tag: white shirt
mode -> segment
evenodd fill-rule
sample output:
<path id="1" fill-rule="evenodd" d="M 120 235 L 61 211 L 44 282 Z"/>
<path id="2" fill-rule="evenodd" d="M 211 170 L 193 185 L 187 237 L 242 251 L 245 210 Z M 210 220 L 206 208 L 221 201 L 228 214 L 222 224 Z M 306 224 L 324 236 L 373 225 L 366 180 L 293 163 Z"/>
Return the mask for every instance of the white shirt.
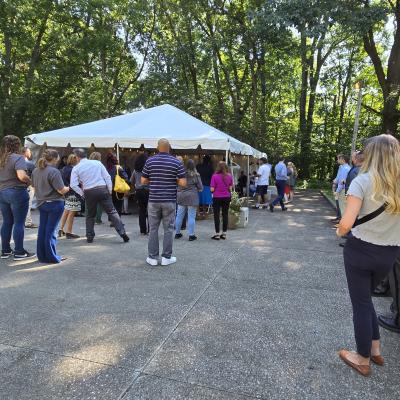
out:
<path id="1" fill-rule="evenodd" d="M 106 186 L 111 193 L 112 189 L 112 183 L 111 178 L 109 174 L 104 166 L 100 161 L 94 160 L 89 160 L 86 158 L 80 161 L 76 166 L 74 166 L 71 173 L 70 186 L 75 192 L 81 196 L 83 196 L 83 191 L 97 187 Z M 82 184 L 82 188 L 78 185 Z"/>
<path id="2" fill-rule="evenodd" d="M 264 186 L 269 185 L 269 179 L 271 172 L 271 165 L 267 164 L 264 164 L 260 166 L 257 172 L 257 173 L 259 176 L 258 183 L 257 181 L 257 186 Z"/>

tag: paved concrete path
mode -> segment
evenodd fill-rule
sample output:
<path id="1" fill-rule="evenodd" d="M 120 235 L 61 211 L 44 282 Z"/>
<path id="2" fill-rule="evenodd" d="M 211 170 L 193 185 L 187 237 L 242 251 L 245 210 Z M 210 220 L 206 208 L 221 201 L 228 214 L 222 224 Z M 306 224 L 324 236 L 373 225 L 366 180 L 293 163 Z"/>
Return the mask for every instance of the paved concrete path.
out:
<path id="1" fill-rule="evenodd" d="M 374 367 L 371 379 L 360 377 L 339 361 L 336 352 L 340 347 L 354 347 L 350 305 L 343 270 L 341 250 L 329 222 L 333 210 L 317 192 L 302 192 L 287 212 L 253 211 L 248 228 L 230 232 L 227 242 L 211 242 L 212 221 L 203 221 L 198 224 L 198 242 L 178 241 L 175 246 L 178 265 L 152 268 L 144 264 L 147 241 L 138 235 L 137 218 L 124 217 L 132 241 L 124 245 L 106 225 L 98 228 L 95 242 L 90 246 L 82 239 L 72 241 L 64 239 L 59 242 L 60 253 L 70 256 L 63 265 L 40 265 L 37 261 L 23 262 L 2 261 L 0 267 L 0 399 L 10 400 L 81 399 L 122 399 L 126 400 L 201 399 L 243 400 L 257 398 L 270 399 L 400 399 L 400 336 L 383 331 L 383 343 L 387 364 L 384 368 Z M 386 298 L 376 301 L 379 311 L 387 311 L 390 303 Z M 35 232 L 28 231 L 26 248 L 34 249 Z M 82 217 L 77 222 L 77 233 L 84 234 Z"/>

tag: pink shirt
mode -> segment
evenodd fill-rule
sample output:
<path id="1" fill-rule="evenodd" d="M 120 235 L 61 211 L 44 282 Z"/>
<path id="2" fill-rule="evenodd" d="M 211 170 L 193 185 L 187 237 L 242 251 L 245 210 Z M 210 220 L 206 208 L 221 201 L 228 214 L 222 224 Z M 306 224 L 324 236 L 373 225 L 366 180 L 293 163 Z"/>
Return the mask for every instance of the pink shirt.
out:
<path id="1" fill-rule="evenodd" d="M 230 198 L 231 194 L 229 188 L 234 186 L 233 185 L 233 180 L 231 175 L 229 174 L 224 175 L 215 173 L 212 177 L 211 182 L 211 188 L 214 188 L 213 197 L 218 198 Z"/>

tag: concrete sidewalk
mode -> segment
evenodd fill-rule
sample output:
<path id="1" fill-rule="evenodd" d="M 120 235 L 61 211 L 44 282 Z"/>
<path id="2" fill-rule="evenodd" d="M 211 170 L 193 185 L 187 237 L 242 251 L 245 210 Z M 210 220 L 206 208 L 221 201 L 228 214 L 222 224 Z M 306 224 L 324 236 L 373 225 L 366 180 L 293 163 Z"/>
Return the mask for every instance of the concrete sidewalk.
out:
<path id="1" fill-rule="evenodd" d="M 373 376 L 365 379 L 353 372 L 338 359 L 336 352 L 343 347 L 354 348 L 351 310 L 343 268 L 342 252 L 329 221 L 333 213 L 329 204 L 315 191 L 301 192 L 287 212 L 253 211 L 248 228 L 229 232 L 228 241 L 210 241 L 213 230 L 212 220 L 197 223 L 198 242 L 189 242 L 184 238 L 175 242 L 176 265 L 165 267 L 145 266 L 147 239 L 139 236 L 137 217 L 123 217 L 132 241 L 125 245 L 106 224 L 97 228 L 95 242 L 89 246 L 83 238 L 76 241 L 63 239 L 59 243 L 59 253 L 69 257 L 62 265 L 44 265 L 34 261 L 16 262 L 2 260 L 0 266 L 0 400 L 88 399 L 160 400 L 167 399 L 214 399 L 233 400 L 258 398 L 267 399 L 400 399 L 400 336 L 382 330 L 383 351 L 387 361 L 385 368 L 373 367 Z M 34 250 L 36 230 L 27 232 L 27 249 Z M 388 312 L 389 299 L 376 300 L 378 311 Z M 84 219 L 78 218 L 75 232 L 84 236 Z"/>

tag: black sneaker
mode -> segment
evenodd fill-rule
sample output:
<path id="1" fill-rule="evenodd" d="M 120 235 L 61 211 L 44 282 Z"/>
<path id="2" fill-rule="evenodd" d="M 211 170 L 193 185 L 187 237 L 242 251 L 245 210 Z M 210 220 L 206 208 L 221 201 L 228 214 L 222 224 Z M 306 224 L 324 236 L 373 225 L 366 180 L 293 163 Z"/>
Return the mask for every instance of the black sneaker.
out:
<path id="1" fill-rule="evenodd" d="M 178 233 L 176 234 L 175 235 L 175 239 L 179 239 L 183 237 L 183 234 L 179 233 Z"/>
<path id="2" fill-rule="evenodd" d="M 129 242 L 130 239 L 129 238 L 126 233 L 125 233 L 121 235 L 121 237 L 125 243 Z"/>
<path id="3" fill-rule="evenodd" d="M 93 238 L 91 238 L 87 237 L 87 243 L 93 243 Z"/>
<path id="4" fill-rule="evenodd" d="M 270 212 L 274 212 L 274 207 L 271 203 L 271 205 L 269 205 Z"/>
<path id="5" fill-rule="evenodd" d="M 189 237 L 189 241 L 193 241 L 197 240 L 197 237 L 194 235 L 190 236 Z"/>
<path id="6" fill-rule="evenodd" d="M 1 254 L 1 259 L 7 259 L 9 258 L 14 254 L 12 250 L 10 251 L 2 251 Z"/>
<path id="7" fill-rule="evenodd" d="M 23 254 L 18 254 L 14 253 L 14 260 L 28 259 L 36 257 L 36 255 L 35 253 L 31 253 L 25 250 Z"/>

